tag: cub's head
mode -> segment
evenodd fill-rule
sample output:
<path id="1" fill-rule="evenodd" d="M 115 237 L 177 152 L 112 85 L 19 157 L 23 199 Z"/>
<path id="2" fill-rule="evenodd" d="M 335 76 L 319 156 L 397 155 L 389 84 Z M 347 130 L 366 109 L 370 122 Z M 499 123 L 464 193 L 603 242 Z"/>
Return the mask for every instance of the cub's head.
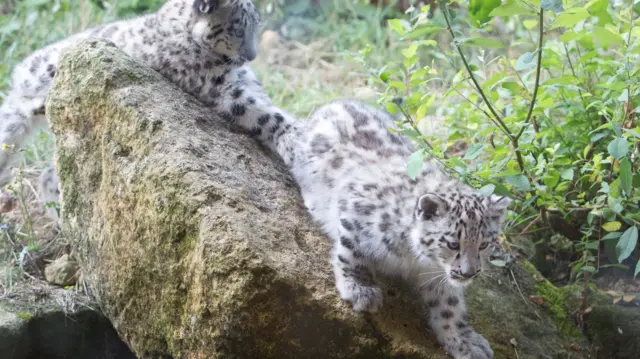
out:
<path id="1" fill-rule="evenodd" d="M 257 55 L 257 37 L 260 24 L 260 18 L 257 10 L 250 0 L 193 0 L 193 16 L 188 23 L 188 29 L 195 42 L 205 49 L 228 58 L 227 62 L 239 64 L 253 60 Z"/>
<path id="2" fill-rule="evenodd" d="M 483 265 L 490 253 L 490 247 L 497 242 L 497 237 L 500 232 L 506 209 L 511 202 L 510 198 L 493 195 L 488 197 L 483 195 L 462 190 L 445 193 L 427 193 L 417 199 L 414 212 L 414 224 L 411 234 L 412 243 L 417 255 L 426 262 L 436 262 L 438 266 L 444 269 L 446 277 L 451 284 L 462 286 L 469 284 L 472 280 L 482 272 Z"/>

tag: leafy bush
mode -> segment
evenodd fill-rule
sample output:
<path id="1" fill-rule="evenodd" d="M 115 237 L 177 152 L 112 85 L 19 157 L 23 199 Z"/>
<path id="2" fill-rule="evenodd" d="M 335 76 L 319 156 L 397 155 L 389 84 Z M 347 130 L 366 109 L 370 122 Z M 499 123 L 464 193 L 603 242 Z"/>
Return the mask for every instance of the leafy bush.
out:
<path id="1" fill-rule="evenodd" d="M 506 233 L 515 234 L 534 228 L 551 228 L 570 240 L 573 257 L 572 273 L 576 279 L 588 279 L 602 268 L 609 266 L 627 268 L 636 276 L 640 271 L 638 231 L 640 227 L 640 176 L 638 172 L 640 135 L 637 118 L 640 87 L 636 79 L 639 74 L 640 32 L 638 17 L 640 6 L 630 1 L 593 0 L 588 2 L 553 0 L 470 0 L 467 15 L 456 14 L 444 3 L 434 19 L 427 18 L 428 9 L 409 9 L 407 17 L 390 20 L 389 25 L 404 44 L 403 61 L 389 63 L 382 68 L 371 69 L 376 81 L 386 89 L 382 99 L 390 112 L 404 111 L 403 132 L 416 142 L 420 149 L 409 158 L 407 173 L 413 178 L 426 158 L 438 160 L 454 175 L 483 192 L 507 195 L 516 200 Z M 444 116 L 443 136 L 419 131 L 426 115 Z M 461 138 L 470 144 L 464 153 L 452 153 L 452 149 Z M 406 98 L 402 109 L 390 100 L 397 96 Z M 433 40 L 444 36 L 453 42 L 448 50 L 446 42 Z M 362 61 L 367 63 L 367 50 L 363 50 Z M 509 36 L 500 36 L 500 27 Z"/>

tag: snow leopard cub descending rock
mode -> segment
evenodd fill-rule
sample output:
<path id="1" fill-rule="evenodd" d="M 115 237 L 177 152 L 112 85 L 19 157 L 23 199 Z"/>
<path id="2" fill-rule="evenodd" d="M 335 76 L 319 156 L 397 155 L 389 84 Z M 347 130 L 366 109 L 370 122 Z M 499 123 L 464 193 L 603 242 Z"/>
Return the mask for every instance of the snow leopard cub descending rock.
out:
<path id="1" fill-rule="evenodd" d="M 262 93 L 251 70 L 242 65 L 254 59 L 257 52 L 257 34 L 260 24 L 259 14 L 250 0 L 169 0 L 155 13 L 129 20 L 112 23 L 77 34 L 37 51 L 16 66 L 13 72 L 11 90 L 0 108 L 0 143 L 19 149 L 36 128 L 46 126 L 44 104 L 55 73 L 61 52 L 70 46 L 90 37 L 108 39 L 133 58 L 157 71 L 208 106 L 222 113 L 234 112 L 231 107 L 225 108 L 226 102 L 223 97 L 235 98 L 234 89 L 243 84 L 251 84 Z M 58 200 L 58 183 L 55 171 L 51 169 L 44 172 L 40 182 L 41 193 L 45 203 Z M 15 157 L 11 151 L 0 151 L 0 185 L 10 180 L 10 167 Z"/>
<path id="2" fill-rule="evenodd" d="M 486 359 L 493 358 L 493 352 L 488 342 L 468 324 L 463 289 L 481 273 L 485 261 L 500 232 L 504 213 L 511 200 L 505 197 L 485 196 L 456 180 L 450 178 L 435 164 L 426 162 L 415 181 L 406 175 L 407 158 L 414 150 L 410 140 L 387 130 L 394 126 L 393 118 L 387 113 L 357 102 L 342 101 L 329 104 L 315 111 L 308 121 L 283 122 L 284 133 L 272 139 L 261 138 L 282 157 L 300 186 L 306 207 L 334 243 L 332 258 L 337 288 L 341 298 L 351 303 L 354 310 L 376 312 L 383 304 L 383 294 L 376 281 L 377 274 L 401 277 L 418 287 L 430 312 L 429 321 L 443 347 L 456 358 Z M 261 131 L 260 123 L 255 123 L 245 128 L 253 132 Z"/>

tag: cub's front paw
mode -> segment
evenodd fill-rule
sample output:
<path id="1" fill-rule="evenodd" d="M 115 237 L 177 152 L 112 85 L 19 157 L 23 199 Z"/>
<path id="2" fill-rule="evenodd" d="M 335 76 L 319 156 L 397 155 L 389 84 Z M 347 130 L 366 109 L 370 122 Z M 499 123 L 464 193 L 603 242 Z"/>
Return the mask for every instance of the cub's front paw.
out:
<path id="1" fill-rule="evenodd" d="M 340 291 L 342 299 L 352 304 L 354 312 L 369 312 L 373 313 L 378 311 L 382 307 L 383 301 L 383 296 L 380 288 L 373 286 L 364 286 L 356 284 L 353 284 L 349 289 Z"/>
<path id="2" fill-rule="evenodd" d="M 468 348 L 469 352 L 468 355 L 459 357 L 462 359 L 493 359 L 494 355 L 493 351 L 490 346 L 489 342 L 481 335 L 475 332 L 473 332 L 470 337 L 468 343 Z"/>
<path id="3" fill-rule="evenodd" d="M 494 359 L 494 354 L 487 340 L 479 334 L 475 332 L 473 332 L 463 338 L 458 337 L 454 338 L 450 338 L 446 341 L 450 344 L 445 346 L 445 349 L 456 359 Z"/>

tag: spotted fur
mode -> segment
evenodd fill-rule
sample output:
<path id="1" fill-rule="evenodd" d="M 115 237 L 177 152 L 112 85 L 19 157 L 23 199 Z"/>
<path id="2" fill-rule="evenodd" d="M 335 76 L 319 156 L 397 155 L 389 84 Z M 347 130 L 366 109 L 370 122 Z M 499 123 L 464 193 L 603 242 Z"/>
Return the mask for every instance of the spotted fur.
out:
<path id="1" fill-rule="evenodd" d="M 407 138 L 387 130 L 395 126 L 393 119 L 388 113 L 357 102 L 343 101 L 329 104 L 315 111 L 307 121 L 285 121 L 279 126 L 285 129 L 281 135 L 270 139 L 261 138 L 282 157 L 300 186 L 306 207 L 334 243 L 332 258 L 337 288 L 341 298 L 351 303 L 353 310 L 375 312 L 383 305 L 383 295 L 376 278 L 379 274 L 402 278 L 418 287 L 430 312 L 430 323 L 443 347 L 456 358 L 486 359 L 494 356 L 488 342 L 469 325 L 465 307 L 463 289 L 482 272 L 483 265 L 500 232 L 504 213 L 511 200 L 505 197 L 485 196 L 456 180 L 450 178 L 434 163 L 426 162 L 415 181 L 406 174 L 407 158 L 415 149 Z M 259 122 L 246 125 L 246 130 L 253 132 L 265 131 Z"/>
<path id="2" fill-rule="evenodd" d="M 129 20 L 116 22 L 88 30 L 53 44 L 37 51 L 16 66 L 13 72 L 11 90 L 0 108 L 0 143 L 18 149 L 39 128 L 47 125 L 44 110 L 44 104 L 62 52 L 70 46 L 88 38 L 103 38 L 111 41 L 130 56 L 157 71 L 208 106 L 225 116 L 229 114 L 240 115 L 242 108 L 232 107 L 239 98 L 238 91 L 250 101 L 256 102 L 255 98 L 263 98 L 262 103 L 270 104 L 251 70 L 243 65 L 257 56 L 257 34 L 260 24 L 260 18 L 251 0 L 169 0 L 155 13 Z M 55 171 L 49 169 L 41 178 L 43 202 L 58 201 L 58 183 Z M 0 185 L 11 180 L 10 168 L 14 159 L 13 151 L 0 151 Z M 248 96 L 254 90 L 255 96 Z"/>

